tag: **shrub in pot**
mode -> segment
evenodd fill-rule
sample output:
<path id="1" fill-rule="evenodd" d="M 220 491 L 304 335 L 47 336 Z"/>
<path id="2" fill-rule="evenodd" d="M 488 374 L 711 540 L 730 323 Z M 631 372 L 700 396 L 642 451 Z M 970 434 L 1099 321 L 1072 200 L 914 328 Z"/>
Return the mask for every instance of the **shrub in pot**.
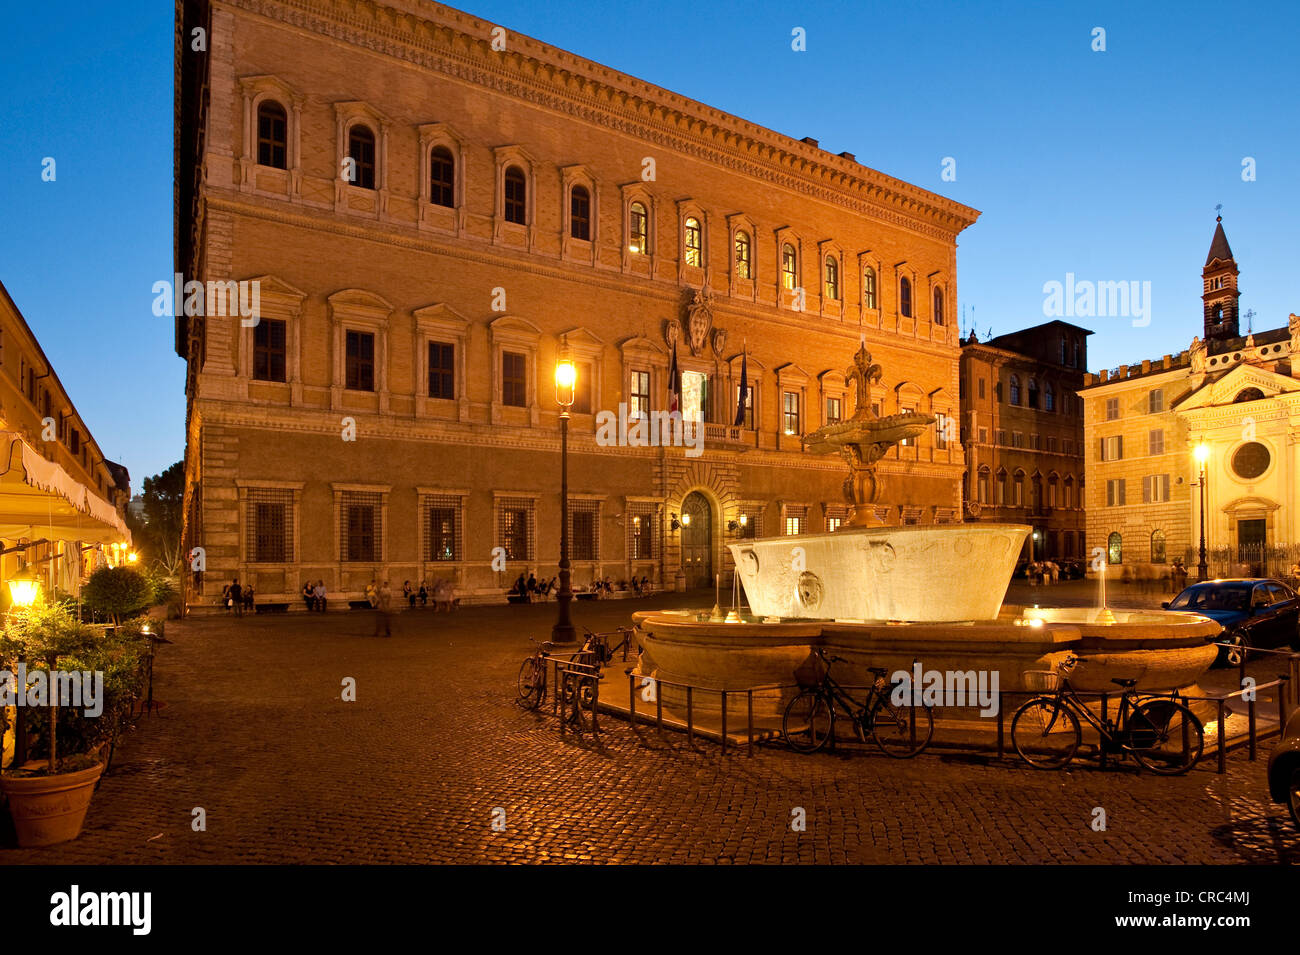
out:
<path id="1" fill-rule="evenodd" d="M 45 706 L 21 706 L 15 710 L 29 731 L 29 755 L 44 757 L 41 763 L 28 762 L 0 775 L 0 789 L 6 796 L 20 846 L 43 846 L 75 838 L 80 832 L 96 784 L 105 766 L 100 755 L 119 731 L 139 686 L 143 639 L 136 628 L 109 637 L 79 621 L 68 604 L 39 604 L 10 612 L 0 633 L 0 666 L 14 675 L 21 657 L 30 673 L 43 668 L 47 691 Z M 90 707 L 61 706 L 50 674 L 58 670 L 103 673 L 103 685 L 91 716 L 85 711 Z"/>
<path id="2" fill-rule="evenodd" d="M 114 623 L 141 612 L 154 604 L 155 587 L 145 574 L 133 567 L 125 566 L 103 567 L 93 572 L 82 589 L 82 599 L 86 606 L 93 610 L 107 615 Z"/>

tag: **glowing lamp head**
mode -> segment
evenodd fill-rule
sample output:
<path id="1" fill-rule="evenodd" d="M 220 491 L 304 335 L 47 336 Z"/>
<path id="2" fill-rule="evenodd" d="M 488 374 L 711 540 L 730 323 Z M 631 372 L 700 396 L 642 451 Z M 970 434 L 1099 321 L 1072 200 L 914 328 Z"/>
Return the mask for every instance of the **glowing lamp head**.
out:
<path id="1" fill-rule="evenodd" d="M 1210 448 L 1206 443 L 1202 442 L 1195 447 L 1195 457 L 1198 463 L 1204 466 L 1210 455 Z"/>
<path id="2" fill-rule="evenodd" d="M 559 405 L 567 410 L 574 404 L 577 373 L 575 363 L 570 359 L 566 357 L 558 359 L 555 370 L 556 400 Z"/>
<path id="3" fill-rule="evenodd" d="M 691 522 L 691 516 L 687 513 L 683 513 L 681 516 L 681 522 L 683 526 L 689 526 Z"/>
<path id="4" fill-rule="evenodd" d="M 746 514 L 742 513 L 739 517 L 739 523 L 741 527 L 747 526 L 748 518 Z"/>
<path id="5" fill-rule="evenodd" d="M 34 576 L 24 574 L 11 579 L 8 583 L 11 599 L 14 606 L 23 608 L 30 607 L 35 601 L 39 593 L 39 584 Z"/>
<path id="6" fill-rule="evenodd" d="M 127 557 L 128 562 L 133 563 L 137 562 L 139 558 L 138 552 L 131 551 Z"/>

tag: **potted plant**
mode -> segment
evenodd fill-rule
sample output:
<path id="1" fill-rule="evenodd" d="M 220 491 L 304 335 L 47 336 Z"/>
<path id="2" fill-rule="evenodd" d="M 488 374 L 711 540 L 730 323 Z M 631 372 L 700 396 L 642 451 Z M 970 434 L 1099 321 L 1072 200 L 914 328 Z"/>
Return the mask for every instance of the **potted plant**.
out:
<path id="1" fill-rule="evenodd" d="M 0 776 L 0 789 L 6 797 L 20 847 L 44 846 L 73 839 L 80 833 L 91 797 L 104 768 L 103 752 L 116 736 L 140 684 L 140 628 L 127 626 L 122 634 L 101 635 L 96 628 L 81 623 L 66 603 L 36 603 L 9 613 L 0 636 L 0 660 L 9 673 L 17 674 L 17 660 L 25 660 L 28 671 L 45 670 L 47 692 L 42 706 L 22 706 L 15 710 L 29 732 L 29 753 L 43 758 L 14 765 Z M 96 714 L 87 714 L 88 707 L 60 707 L 57 689 L 48 675 L 60 669 L 102 674 L 103 683 L 95 703 Z M 19 694 L 25 688 L 12 682 Z"/>

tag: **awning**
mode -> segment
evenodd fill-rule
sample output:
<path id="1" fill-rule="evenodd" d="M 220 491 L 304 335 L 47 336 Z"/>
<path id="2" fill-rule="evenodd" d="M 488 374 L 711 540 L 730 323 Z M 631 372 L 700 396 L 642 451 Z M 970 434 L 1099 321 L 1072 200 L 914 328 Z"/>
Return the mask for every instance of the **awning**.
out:
<path id="1" fill-rule="evenodd" d="M 130 533 L 121 517 L 111 504 L 75 479 L 59 465 L 46 459 L 15 432 L 0 430 L 0 538 L 12 540 L 23 538 L 34 540 L 42 538 L 89 543 L 130 542 Z"/>

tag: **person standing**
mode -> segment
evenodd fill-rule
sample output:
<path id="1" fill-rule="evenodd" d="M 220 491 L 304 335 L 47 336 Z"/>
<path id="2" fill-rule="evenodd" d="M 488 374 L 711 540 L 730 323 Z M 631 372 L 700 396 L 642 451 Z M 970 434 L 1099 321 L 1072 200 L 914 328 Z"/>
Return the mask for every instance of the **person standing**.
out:
<path id="1" fill-rule="evenodd" d="M 251 614 L 255 612 L 255 594 L 253 585 L 249 584 L 243 591 L 243 599 L 244 611 Z"/>
<path id="2" fill-rule="evenodd" d="M 231 582 L 229 590 L 229 601 L 236 617 L 242 617 L 244 608 L 242 589 L 237 579 Z"/>
<path id="3" fill-rule="evenodd" d="M 375 596 L 375 607 L 377 611 L 374 636 L 391 637 L 392 611 L 392 593 L 389 583 L 386 579 L 379 587 Z"/>

